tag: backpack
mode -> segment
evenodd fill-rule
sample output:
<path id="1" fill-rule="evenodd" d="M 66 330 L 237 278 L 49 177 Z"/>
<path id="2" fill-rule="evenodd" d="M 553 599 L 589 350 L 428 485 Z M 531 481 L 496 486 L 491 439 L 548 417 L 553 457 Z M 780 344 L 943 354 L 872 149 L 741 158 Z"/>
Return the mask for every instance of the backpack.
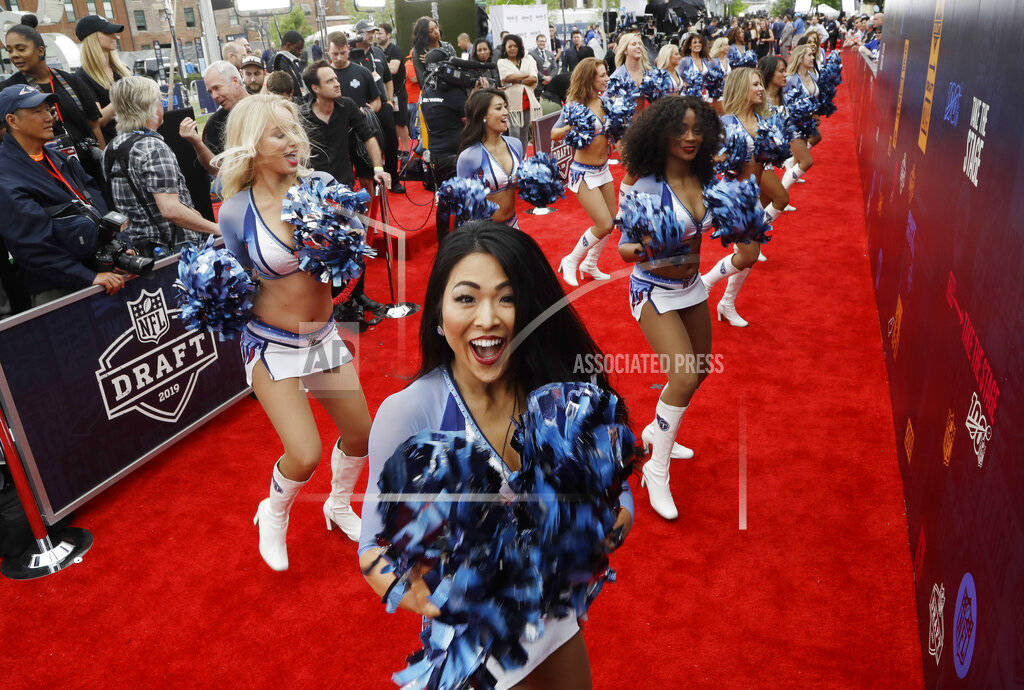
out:
<path id="1" fill-rule="evenodd" d="M 140 132 L 134 132 L 116 147 L 108 148 L 103 160 L 103 169 L 107 194 L 113 199 L 113 181 L 117 178 L 123 178 L 127 183 L 133 195 L 154 227 L 160 229 L 161 225 L 151 212 L 145 196 L 136 186 L 128 173 L 130 154 L 135 144 L 151 134 Z M 171 245 L 170 238 L 161 237 L 160 244 L 166 249 L 170 249 Z M 119 164 L 118 170 L 114 173 L 114 164 Z"/>

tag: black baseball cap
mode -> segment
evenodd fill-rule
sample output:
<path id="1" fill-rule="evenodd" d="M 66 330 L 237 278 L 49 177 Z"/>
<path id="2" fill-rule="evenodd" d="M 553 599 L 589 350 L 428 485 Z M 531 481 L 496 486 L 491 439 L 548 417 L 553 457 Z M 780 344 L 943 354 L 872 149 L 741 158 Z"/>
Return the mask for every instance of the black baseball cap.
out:
<path id="1" fill-rule="evenodd" d="M 122 32 L 125 29 L 123 25 L 112 23 L 97 15 L 87 15 L 78 21 L 75 28 L 75 32 L 77 37 L 80 41 L 92 34 L 99 31 L 108 34 L 114 34 Z"/>

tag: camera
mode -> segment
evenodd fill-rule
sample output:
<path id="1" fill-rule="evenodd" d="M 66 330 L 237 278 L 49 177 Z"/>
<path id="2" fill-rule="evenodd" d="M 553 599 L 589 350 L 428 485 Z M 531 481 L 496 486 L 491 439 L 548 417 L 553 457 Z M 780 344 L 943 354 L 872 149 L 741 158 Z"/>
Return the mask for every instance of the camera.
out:
<path id="1" fill-rule="evenodd" d="M 120 269 L 130 274 L 142 275 L 151 271 L 155 263 L 154 259 L 127 253 L 134 248 L 115 237 L 121 228 L 128 222 L 127 216 L 116 211 L 112 211 L 99 218 L 98 226 L 99 230 L 100 244 L 95 254 L 95 261 L 102 268 L 107 270 Z"/>
<path id="2" fill-rule="evenodd" d="M 84 161 L 95 156 L 92 152 L 94 149 L 98 149 L 98 143 L 95 139 L 87 137 L 81 141 L 77 141 L 73 139 L 64 126 L 61 120 L 55 118 L 53 123 L 54 141 L 62 153 L 70 157 L 74 156 Z"/>

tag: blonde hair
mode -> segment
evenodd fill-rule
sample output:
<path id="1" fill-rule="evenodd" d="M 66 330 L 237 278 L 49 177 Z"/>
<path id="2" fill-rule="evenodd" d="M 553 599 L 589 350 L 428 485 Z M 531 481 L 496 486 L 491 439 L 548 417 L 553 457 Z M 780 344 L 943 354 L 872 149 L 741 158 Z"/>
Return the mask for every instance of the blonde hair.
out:
<path id="1" fill-rule="evenodd" d="M 590 56 L 579 61 L 571 75 L 566 97 L 567 102 L 574 102 L 588 105 L 598 95 L 595 91 L 593 86 L 599 67 L 607 68 L 604 62 Z"/>
<path id="2" fill-rule="evenodd" d="M 309 175 L 308 164 L 311 152 L 311 146 L 297 107 L 293 102 L 273 95 L 255 94 L 240 100 L 231 110 L 227 120 L 224 151 L 213 159 L 212 163 L 219 168 L 218 177 L 223 189 L 222 196 L 226 199 L 241 191 L 251 188 L 255 180 L 255 163 L 259 153 L 259 145 L 266 131 L 271 127 L 278 127 L 297 146 L 298 176 Z"/>
<path id="3" fill-rule="evenodd" d="M 804 58 L 809 51 L 809 46 L 805 43 L 794 48 L 790 56 L 785 75 L 790 76 L 798 73 L 799 67 Z"/>
<path id="4" fill-rule="evenodd" d="M 679 51 L 679 48 L 675 45 L 670 43 L 663 46 L 662 47 L 657 55 L 655 63 L 656 67 L 668 70 L 673 50 Z"/>
<path id="5" fill-rule="evenodd" d="M 760 74 L 756 69 L 748 67 L 739 67 L 733 69 L 725 79 L 723 95 L 723 108 L 725 112 L 740 115 L 750 107 L 749 100 L 749 92 L 753 77 L 757 76 L 760 80 Z M 767 99 L 759 106 L 750 108 L 755 114 L 767 117 L 768 113 Z"/>
<path id="6" fill-rule="evenodd" d="M 110 101 L 114 108 L 116 116 L 116 129 L 118 133 L 124 133 L 148 127 L 150 120 L 157 114 L 157 108 L 162 108 L 160 89 L 156 82 L 147 77 L 139 76 L 128 76 L 114 83 L 110 92 Z"/>
<path id="7" fill-rule="evenodd" d="M 727 38 L 719 37 L 713 42 L 708 54 L 709 58 L 716 58 L 725 55 L 728 51 L 729 43 Z"/>
<path id="8" fill-rule="evenodd" d="M 94 32 L 83 40 L 81 46 L 81 61 L 84 71 L 98 84 L 106 90 L 110 90 L 114 81 L 107 71 L 108 66 L 113 77 L 129 77 L 132 73 L 120 59 L 116 51 L 107 51 L 102 48 L 99 42 L 99 32 Z"/>
<path id="9" fill-rule="evenodd" d="M 651 69 L 651 65 L 649 59 L 646 47 L 644 46 L 639 33 L 634 32 L 630 32 L 621 35 L 617 42 L 615 53 L 615 64 L 617 67 L 624 64 L 626 55 L 626 51 L 634 39 L 640 42 L 641 52 L 641 68 L 645 72 Z"/>

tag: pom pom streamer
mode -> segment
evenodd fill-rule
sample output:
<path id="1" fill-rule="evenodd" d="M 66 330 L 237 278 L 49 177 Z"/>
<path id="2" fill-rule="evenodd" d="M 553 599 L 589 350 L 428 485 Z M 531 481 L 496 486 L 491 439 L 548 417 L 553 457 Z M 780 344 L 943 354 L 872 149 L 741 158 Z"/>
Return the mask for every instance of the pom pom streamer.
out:
<path id="1" fill-rule="evenodd" d="M 630 97 L 610 95 L 606 93 L 601 96 L 602 106 L 606 114 L 605 123 L 605 134 L 613 140 L 621 139 L 636 113 L 636 100 Z"/>
<path id="2" fill-rule="evenodd" d="M 299 259 L 299 268 L 311 274 L 319 281 L 338 287 L 361 275 L 364 269 L 363 257 L 374 257 L 376 253 L 365 241 L 365 232 L 356 214 L 365 212 L 370 197 L 366 191 L 355 192 L 340 183 L 326 184 L 319 177 L 309 176 L 290 188 L 282 202 L 281 219 L 294 225 L 294 253 Z"/>
<path id="3" fill-rule="evenodd" d="M 752 50 L 748 50 L 740 54 L 737 50 L 729 59 L 730 68 L 749 67 L 753 68 L 757 66 L 758 59 L 756 53 Z"/>
<path id="4" fill-rule="evenodd" d="M 617 423 L 618 398 L 590 383 L 554 383 L 541 387 L 530 394 L 526 411 L 514 434 L 513 447 L 519 450 L 523 467 L 509 479 L 510 486 L 521 496 L 531 497 L 517 505 L 518 524 L 523 528 L 536 530 L 540 544 L 540 569 L 543 579 L 542 609 L 549 614 L 561 617 L 570 613 L 583 618 L 604 581 L 614 579 L 603 542 L 611 533 L 618 517 L 622 484 L 632 471 L 635 454 L 634 438 L 628 427 Z"/>
<path id="5" fill-rule="evenodd" d="M 688 253 L 689 246 L 684 243 L 686 228 L 677 216 L 671 206 L 663 206 L 659 197 L 654 195 L 640 192 L 630 192 L 625 195 L 620 210 L 620 217 L 616 222 L 631 242 L 640 243 L 645 246 L 645 254 L 649 258 L 669 252 L 675 252 L 681 255 Z"/>
<path id="6" fill-rule="evenodd" d="M 725 127 L 721 148 L 715 164 L 716 172 L 733 177 L 738 175 L 744 163 L 750 160 L 747 133 L 741 125 L 734 123 Z"/>
<path id="7" fill-rule="evenodd" d="M 676 85 L 670 74 L 667 70 L 659 68 L 655 68 L 647 71 L 643 77 L 640 86 L 640 91 L 648 100 L 653 101 L 667 95 L 673 95 L 676 91 Z"/>
<path id="8" fill-rule="evenodd" d="M 817 129 L 817 125 L 814 119 L 817 109 L 817 104 L 814 99 L 805 96 L 800 88 L 794 87 L 784 91 L 783 97 L 786 108 L 786 121 L 787 135 L 789 139 L 805 139 L 812 135 Z"/>
<path id="9" fill-rule="evenodd" d="M 703 75 L 704 87 L 708 96 L 712 101 L 720 99 L 723 96 L 725 75 L 719 63 L 717 61 L 708 63 L 708 69 Z"/>
<path id="10" fill-rule="evenodd" d="M 634 101 L 642 96 L 640 89 L 630 78 L 615 77 L 610 79 L 606 87 L 605 94 L 612 98 L 620 98 L 630 99 Z"/>
<path id="11" fill-rule="evenodd" d="M 775 166 L 781 166 L 790 155 L 789 140 L 786 134 L 785 119 L 783 115 L 777 112 L 770 117 L 760 121 L 754 139 L 754 155 L 757 162 L 768 163 Z"/>
<path id="12" fill-rule="evenodd" d="M 595 131 L 598 117 L 586 105 L 572 102 L 565 105 L 562 110 L 562 116 L 566 124 L 571 127 L 565 137 L 566 143 L 574 149 L 584 148 L 592 142 L 596 135 Z"/>
<path id="13" fill-rule="evenodd" d="M 491 217 L 498 209 L 498 205 L 488 200 L 489 189 L 477 178 L 464 178 L 456 176 L 442 183 L 438 191 L 438 206 L 441 213 L 450 218 L 455 217 L 457 225 L 469 220 L 486 219 Z"/>
<path id="14" fill-rule="evenodd" d="M 181 250 L 178 266 L 178 279 L 174 285 L 178 291 L 178 303 L 181 308 L 181 318 L 189 329 L 209 329 L 217 333 L 218 339 L 224 341 L 237 336 L 249 319 L 255 288 L 252 278 L 230 252 L 225 248 L 215 249 L 213 245 L 215 238 L 211 236 L 203 248 L 199 249 L 190 244 Z"/>
<path id="15" fill-rule="evenodd" d="M 518 178 L 519 197 L 536 207 L 546 207 L 561 198 L 565 198 L 565 187 L 555 159 L 545 153 L 540 153 L 523 161 L 519 169 Z"/>
<path id="16" fill-rule="evenodd" d="M 705 73 L 701 73 L 695 66 L 691 65 L 683 74 L 684 84 L 682 95 L 691 96 L 700 98 L 704 92 L 705 84 L 704 86 Z"/>
<path id="17" fill-rule="evenodd" d="M 760 189 L 753 175 L 747 180 L 723 178 L 705 188 L 705 201 L 710 212 L 715 229 L 711 237 L 720 239 L 725 246 L 735 242 L 747 243 L 754 241 L 763 243 L 768 241 L 771 226 L 764 221 L 763 212 L 759 205 Z"/>

